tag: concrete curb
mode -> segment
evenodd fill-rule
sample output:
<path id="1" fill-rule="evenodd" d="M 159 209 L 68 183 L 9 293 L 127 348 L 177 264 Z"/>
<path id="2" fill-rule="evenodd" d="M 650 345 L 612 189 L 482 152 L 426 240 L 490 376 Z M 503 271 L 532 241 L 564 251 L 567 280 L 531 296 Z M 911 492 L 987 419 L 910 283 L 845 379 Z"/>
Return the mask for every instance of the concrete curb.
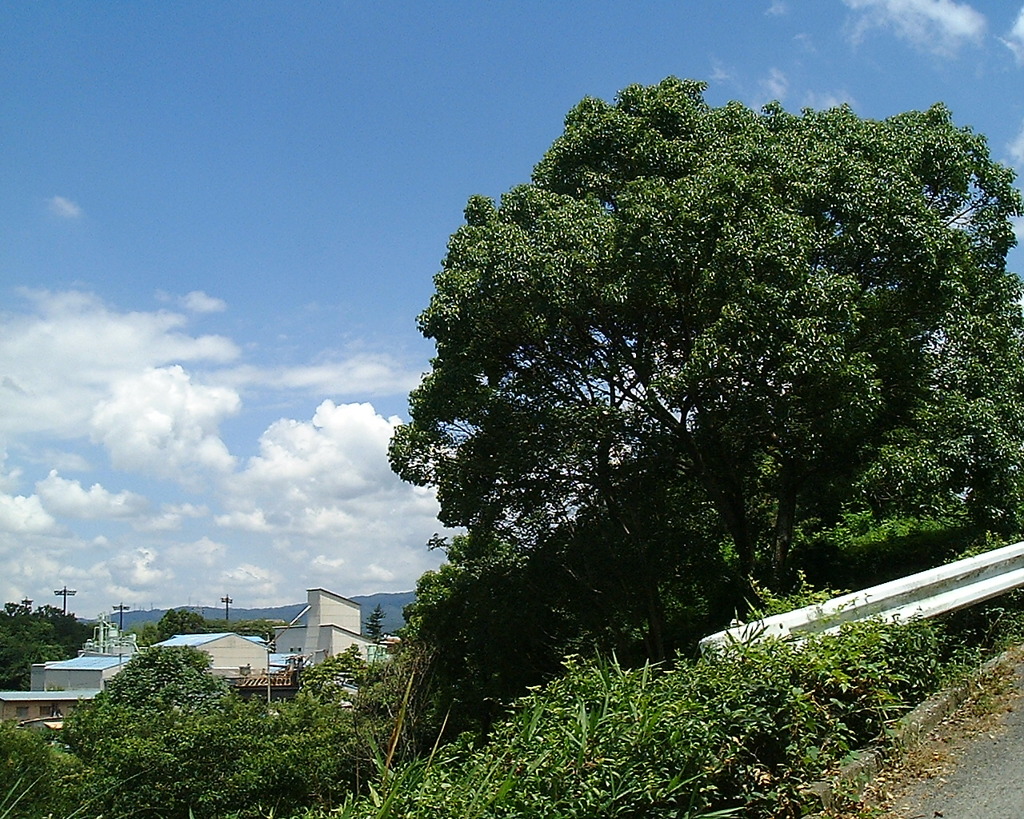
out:
<path id="1" fill-rule="evenodd" d="M 812 811 L 811 816 L 827 815 L 839 805 L 840 799 L 858 798 L 883 768 L 887 760 L 907 754 L 923 744 L 932 730 L 944 719 L 953 713 L 966 701 L 982 679 L 1004 668 L 1017 665 L 1021 660 L 1019 649 L 1010 649 L 987 662 L 954 687 L 938 692 L 898 721 L 887 745 L 870 747 L 857 752 L 854 759 L 842 767 L 837 774 L 828 780 L 812 783 L 805 790 L 810 798 L 820 803 L 821 807 Z"/>

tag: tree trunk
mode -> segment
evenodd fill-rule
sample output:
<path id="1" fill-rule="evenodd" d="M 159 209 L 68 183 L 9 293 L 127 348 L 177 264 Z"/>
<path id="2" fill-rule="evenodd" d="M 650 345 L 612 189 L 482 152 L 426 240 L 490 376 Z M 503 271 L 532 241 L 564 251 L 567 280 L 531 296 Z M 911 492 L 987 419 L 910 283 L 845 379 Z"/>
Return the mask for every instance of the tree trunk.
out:
<path id="1" fill-rule="evenodd" d="M 780 470 L 780 482 L 778 492 L 776 517 L 773 536 L 772 563 L 770 569 L 770 580 L 776 591 L 780 587 L 792 542 L 795 520 L 797 500 L 797 485 L 792 464 L 784 463 Z"/>

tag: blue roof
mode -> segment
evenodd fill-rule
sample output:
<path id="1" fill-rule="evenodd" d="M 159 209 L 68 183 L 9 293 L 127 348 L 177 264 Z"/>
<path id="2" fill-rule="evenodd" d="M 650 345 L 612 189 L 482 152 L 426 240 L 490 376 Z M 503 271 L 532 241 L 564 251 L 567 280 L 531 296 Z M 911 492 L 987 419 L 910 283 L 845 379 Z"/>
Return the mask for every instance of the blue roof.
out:
<path id="1" fill-rule="evenodd" d="M 103 670 L 127 663 L 131 659 L 131 655 L 105 656 L 83 656 L 61 661 L 52 661 L 44 664 L 47 670 Z"/>
<path id="2" fill-rule="evenodd" d="M 155 645 L 164 647 L 185 646 L 198 647 L 223 638 L 231 636 L 241 636 L 231 632 L 222 632 L 224 633 L 201 634 L 192 634 L 176 635 Z M 242 637 L 259 645 L 264 645 L 264 641 L 257 637 Z"/>

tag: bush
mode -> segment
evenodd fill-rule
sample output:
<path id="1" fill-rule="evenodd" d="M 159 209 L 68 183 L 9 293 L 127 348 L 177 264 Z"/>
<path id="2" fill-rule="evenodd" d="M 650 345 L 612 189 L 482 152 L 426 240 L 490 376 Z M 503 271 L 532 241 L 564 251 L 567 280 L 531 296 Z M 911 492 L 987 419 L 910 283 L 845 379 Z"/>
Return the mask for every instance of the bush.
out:
<path id="1" fill-rule="evenodd" d="M 62 779 L 71 776 L 76 767 L 75 760 L 52 747 L 43 734 L 17 727 L 14 723 L 0 722 L 0 819 L 18 817 L 22 819 L 34 819 L 69 813 L 73 803 L 66 799 L 65 789 L 59 784 Z"/>
<path id="2" fill-rule="evenodd" d="M 72 786 L 79 799 L 102 807 L 82 812 L 81 816 L 152 816 L 174 819 L 237 817 L 261 817 L 316 806 L 327 809 L 344 799 L 355 787 L 359 759 L 366 752 L 359 748 L 350 711 L 304 698 L 290 703 L 267 704 L 227 697 L 217 712 L 143 711 L 107 703 L 81 709 L 67 727 L 65 739 L 87 768 Z"/>
<path id="3" fill-rule="evenodd" d="M 848 627 L 840 637 L 817 637 L 800 646 L 773 641 L 668 668 L 649 666 L 628 672 L 614 663 L 571 660 L 562 678 L 522 699 L 484 745 L 465 738 L 428 759 L 388 772 L 368 798 L 350 801 L 341 816 L 411 819 L 453 815 L 468 817 L 703 817 L 740 814 L 745 817 L 795 817 L 802 814 L 803 784 L 825 775 L 857 747 L 883 737 L 889 724 L 935 685 L 939 644 L 936 628 L 930 623 L 899 627 L 870 623 Z"/>

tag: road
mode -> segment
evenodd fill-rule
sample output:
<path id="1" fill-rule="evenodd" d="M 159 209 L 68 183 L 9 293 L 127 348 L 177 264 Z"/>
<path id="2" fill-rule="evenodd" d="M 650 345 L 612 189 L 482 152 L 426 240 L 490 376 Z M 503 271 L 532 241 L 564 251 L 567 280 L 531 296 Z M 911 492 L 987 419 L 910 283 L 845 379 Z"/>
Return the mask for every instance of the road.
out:
<path id="1" fill-rule="evenodd" d="M 932 741 L 916 754 L 919 775 L 891 785 L 898 795 L 886 805 L 884 819 L 1024 819 L 1024 666 L 1017 664 L 1012 687 L 1006 698 L 1000 698 L 999 713 L 982 719 L 983 729 L 978 731 L 964 729 L 971 719 L 947 723 L 932 735 Z"/>

